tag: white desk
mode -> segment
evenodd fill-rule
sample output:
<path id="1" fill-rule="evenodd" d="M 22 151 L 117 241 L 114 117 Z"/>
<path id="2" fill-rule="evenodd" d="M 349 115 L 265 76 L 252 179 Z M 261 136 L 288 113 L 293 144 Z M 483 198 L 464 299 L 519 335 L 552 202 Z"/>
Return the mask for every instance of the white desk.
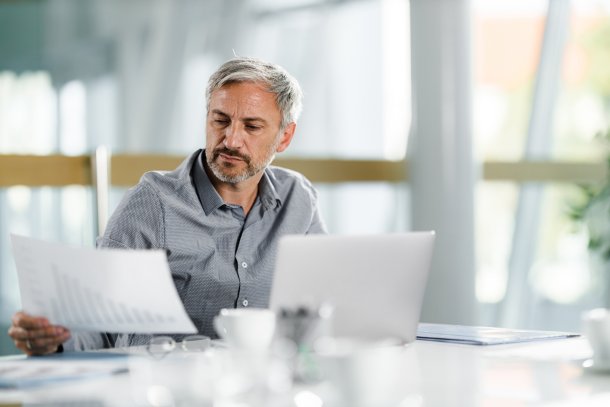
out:
<path id="1" fill-rule="evenodd" d="M 405 375 L 401 378 L 405 397 L 400 407 L 423 406 L 523 406 L 537 405 L 558 406 L 610 406 L 610 375 L 593 374 L 584 370 L 580 363 L 591 354 L 585 339 L 579 338 L 485 347 L 422 341 L 417 341 L 405 349 Z M 12 402 L 48 402 L 54 400 L 95 399 L 102 400 L 105 405 L 134 405 L 131 395 L 129 374 L 47 386 L 25 391 L 0 391 L 0 404 Z M 265 402 L 265 406 L 296 406 L 290 397 L 277 404 Z M 314 392 L 323 393 L 323 387 L 310 388 Z M 314 407 L 315 403 L 308 405 Z"/>
<path id="2" fill-rule="evenodd" d="M 486 347 L 416 342 L 416 349 L 422 376 L 421 391 L 424 406 L 514 406 L 537 405 L 559 405 L 584 406 L 597 402 L 601 405 L 610 405 L 610 376 L 591 374 L 581 367 L 582 360 L 590 357 L 590 349 L 585 339 L 578 338 Z"/>

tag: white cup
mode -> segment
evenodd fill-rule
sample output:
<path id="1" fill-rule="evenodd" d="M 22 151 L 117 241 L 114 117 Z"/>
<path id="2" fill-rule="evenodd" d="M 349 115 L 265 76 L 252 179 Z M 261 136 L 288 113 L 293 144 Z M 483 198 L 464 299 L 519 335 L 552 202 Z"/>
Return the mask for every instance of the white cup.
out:
<path id="1" fill-rule="evenodd" d="M 249 308 L 245 309 L 222 309 L 219 314 L 214 318 L 214 326 L 219 336 L 224 339 L 229 347 L 243 350 L 256 351 L 261 351 L 269 348 L 273 338 L 276 321 L 275 313 L 268 309 Z"/>
<path id="2" fill-rule="evenodd" d="M 610 310 L 599 308 L 584 313 L 582 318 L 583 322 L 583 327 L 584 333 L 593 351 L 593 363 L 597 368 L 606 369 L 610 369 Z"/>

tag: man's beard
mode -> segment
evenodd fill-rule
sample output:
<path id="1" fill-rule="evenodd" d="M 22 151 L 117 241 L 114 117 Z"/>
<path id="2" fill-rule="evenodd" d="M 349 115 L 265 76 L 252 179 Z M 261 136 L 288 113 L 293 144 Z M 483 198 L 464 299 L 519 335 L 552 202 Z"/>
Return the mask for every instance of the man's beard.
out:
<path id="1" fill-rule="evenodd" d="M 266 151 L 263 159 L 258 162 L 253 162 L 252 157 L 234 150 L 229 149 L 223 146 L 212 150 L 206 149 L 205 153 L 208 166 L 219 180 L 226 183 L 235 184 L 242 182 L 254 176 L 265 169 L 271 163 L 274 158 L 276 149 L 279 143 L 279 136 L 278 140 Z M 230 163 L 222 165 L 216 161 L 221 154 L 240 158 L 247 165 L 241 172 L 234 174 L 230 174 L 224 171 L 235 167 L 235 165 Z"/>

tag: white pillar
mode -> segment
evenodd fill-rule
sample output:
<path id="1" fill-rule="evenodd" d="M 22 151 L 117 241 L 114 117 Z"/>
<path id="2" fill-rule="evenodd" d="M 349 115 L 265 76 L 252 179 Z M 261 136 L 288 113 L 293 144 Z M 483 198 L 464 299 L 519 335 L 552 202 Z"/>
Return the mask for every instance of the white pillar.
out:
<path id="1" fill-rule="evenodd" d="M 422 312 L 422 321 L 463 324 L 476 324 L 475 311 L 474 201 L 475 176 L 472 146 L 471 103 L 470 4 L 468 0 L 412 0 L 410 13 L 413 104 L 413 125 L 408 148 L 409 171 L 412 205 L 411 219 L 414 230 L 436 229 L 437 235 L 435 253 Z"/>

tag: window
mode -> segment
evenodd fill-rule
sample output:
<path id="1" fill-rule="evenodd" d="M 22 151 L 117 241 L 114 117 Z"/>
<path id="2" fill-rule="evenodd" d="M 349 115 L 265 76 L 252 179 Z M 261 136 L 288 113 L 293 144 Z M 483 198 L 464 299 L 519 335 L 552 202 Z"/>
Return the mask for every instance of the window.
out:
<path id="1" fill-rule="evenodd" d="M 610 75 L 599 67 L 609 56 L 610 3 L 606 1 L 498 1 L 473 2 L 475 73 L 475 106 L 474 115 L 476 150 L 480 160 L 517 161 L 527 159 L 600 162 L 604 151 L 594 140 L 594 135 L 609 126 L 608 82 Z M 592 265 L 587 249 L 586 231 L 575 226 L 567 217 L 569 203 L 579 201 L 579 190 L 572 184 L 515 183 L 483 182 L 477 190 L 477 243 L 478 259 L 477 296 L 483 305 L 484 323 L 545 329 L 579 330 L 580 310 L 597 306 L 603 301 L 600 291 L 600 270 Z"/>

